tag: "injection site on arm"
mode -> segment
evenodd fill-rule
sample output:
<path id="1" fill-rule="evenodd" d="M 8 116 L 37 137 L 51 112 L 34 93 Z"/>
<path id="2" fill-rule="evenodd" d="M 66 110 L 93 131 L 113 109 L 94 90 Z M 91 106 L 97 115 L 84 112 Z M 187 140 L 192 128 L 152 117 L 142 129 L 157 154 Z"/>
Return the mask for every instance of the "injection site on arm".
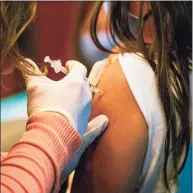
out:
<path id="1" fill-rule="evenodd" d="M 98 93 L 101 97 L 104 93 L 96 87 L 106 67 L 105 62 L 103 61 L 99 61 L 95 63 L 89 76 L 87 79 L 90 85 L 91 92 Z M 51 60 L 49 56 L 47 56 L 44 58 L 44 62 L 46 63 L 50 63 L 50 66 L 54 69 L 55 73 L 63 72 L 66 76 L 68 73 L 68 69 L 63 66 L 61 60 Z"/>

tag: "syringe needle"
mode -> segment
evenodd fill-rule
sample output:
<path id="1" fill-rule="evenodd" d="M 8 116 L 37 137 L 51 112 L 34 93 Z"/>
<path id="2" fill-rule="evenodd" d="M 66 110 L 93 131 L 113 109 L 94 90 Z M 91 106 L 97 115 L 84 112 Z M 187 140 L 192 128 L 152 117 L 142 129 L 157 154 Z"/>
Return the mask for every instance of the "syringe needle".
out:
<path id="1" fill-rule="evenodd" d="M 97 93 L 102 96 L 104 93 L 99 89 L 91 84 L 90 83 L 92 91 L 92 92 Z"/>
<path id="2" fill-rule="evenodd" d="M 51 60 L 49 56 L 47 56 L 44 58 L 44 62 L 50 63 L 51 67 L 53 68 L 56 73 L 62 72 L 67 75 L 68 73 L 67 67 L 66 69 L 63 65 L 62 67 L 62 64 L 60 60 Z M 95 73 L 91 73 L 91 76 L 88 76 L 90 77 L 85 79 L 89 82 L 90 86 L 91 92 L 97 93 L 102 96 L 104 93 L 93 84 L 93 82 L 94 78 L 98 80 L 99 76 L 101 76 L 100 68 L 98 67 L 96 71 L 96 66 L 95 69 Z M 98 69 L 99 70 L 98 72 L 100 73 L 97 73 L 97 71 Z M 100 75 L 98 76 L 96 78 L 96 75 Z"/>

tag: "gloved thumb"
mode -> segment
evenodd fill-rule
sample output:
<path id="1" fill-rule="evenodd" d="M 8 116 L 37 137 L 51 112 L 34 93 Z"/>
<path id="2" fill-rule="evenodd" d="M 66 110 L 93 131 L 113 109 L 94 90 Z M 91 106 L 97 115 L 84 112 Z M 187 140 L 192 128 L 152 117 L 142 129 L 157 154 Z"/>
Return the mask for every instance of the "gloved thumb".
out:
<path id="1" fill-rule="evenodd" d="M 103 133 L 107 126 L 109 122 L 108 118 L 104 115 L 100 115 L 98 116 L 91 121 L 89 122 L 87 131 L 86 132 L 83 136 L 82 141 L 83 139 L 83 145 L 82 145 L 81 149 L 84 153 L 84 151 L 97 137 Z"/>
<path id="2" fill-rule="evenodd" d="M 78 76 L 84 79 L 86 77 L 87 73 L 87 68 L 81 63 L 77 61 L 74 60 L 70 60 L 66 62 L 66 67 L 69 72 L 70 73 L 66 76 L 70 76 L 76 74 L 76 78 Z"/>
<path id="3" fill-rule="evenodd" d="M 81 147 L 75 154 L 73 158 L 68 165 L 64 170 L 61 175 L 61 181 L 62 181 L 67 178 L 76 167 L 81 157 L 85 150 L 99 135 L 103 133 L 103 132 L 106 128 L 108 124 L 109 120 L 108 119 L 105 115 L 99 115 L 99 116 L 95 118 L 91 121 L 90 121 L 88 125 L 88 129 L 86 133 L 84 134 L 82 138 L 83 142 Z"/>

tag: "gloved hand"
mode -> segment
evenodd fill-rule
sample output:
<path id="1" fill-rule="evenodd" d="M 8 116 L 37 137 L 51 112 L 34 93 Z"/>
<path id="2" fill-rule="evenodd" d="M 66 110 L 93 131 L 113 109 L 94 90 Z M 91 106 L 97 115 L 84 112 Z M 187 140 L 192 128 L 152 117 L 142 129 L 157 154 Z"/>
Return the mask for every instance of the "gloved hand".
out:
<path id="1" fill-rule="evenodd" d="M 75 154 L 72 160 L 68 165 L 63 171 L 61 174 L 61 182 L 64 182 L 66 179 L 72 172 L 76 167 L 77 166 L 80 159 L 85 150 L 95 139 L 96 138 L 102 133 L 103 133 L 107 126 L 109 121 L 107 117 L 104 115 L 99 115 L 99 116 L 95 118 L 91 121 L 89 122 L 87 131 L 86 132 L 83 136 L 82 138 L 83 142 L 81 147 Z"/>
<path id="2" fill-rule="evenodd" d="M 50 79 L 43 75 L 41 76 L 35 76 L 23 74 L 25 79 L 27 91 L 28 111 L 28 117 L 37 112 L 44 111 L 52 111 L 57 112 L 65 116 L 70 123 L 74 129 L 76 129 L 81 136 L 84 134 L 87 128 L 91 110 L 91 104 L 92 96 L 90 90 L 89 83 L 85 79 L 87 71 L 86 67 L 80 63 L 76 61 L 69 61 L 65 64 L 69 71 L 68 75 L 59 81 L 54 81 Z M 34 68 L 35 73 L 41 74 L 41 72 L 35 63 L 30 59 L 25 60 L 30 63 Z"/>

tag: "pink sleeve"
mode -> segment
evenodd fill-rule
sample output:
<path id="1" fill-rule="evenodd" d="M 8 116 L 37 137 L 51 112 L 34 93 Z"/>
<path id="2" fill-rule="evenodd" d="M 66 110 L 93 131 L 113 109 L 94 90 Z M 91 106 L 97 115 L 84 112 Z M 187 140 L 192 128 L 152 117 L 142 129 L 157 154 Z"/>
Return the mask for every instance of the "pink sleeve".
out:
<path id="1" fill-rule="evenodd" d="M 67 165 L 74 154 L 77 151 L 81 144 L 81 139 L 79 135 L 64 118 L 63 116 L 57 113 L 46 112 L 42 112 L 33 116 L 28 120 L 27 125 L 27 131 L 19 142 L 13 146 L 6 157 L 2 159 L 1 164 L 1 193 L 46 193 L 50 192 L 53 188 L 57 191 L 59 187 L 59 179 L 61 170 Z"/>

